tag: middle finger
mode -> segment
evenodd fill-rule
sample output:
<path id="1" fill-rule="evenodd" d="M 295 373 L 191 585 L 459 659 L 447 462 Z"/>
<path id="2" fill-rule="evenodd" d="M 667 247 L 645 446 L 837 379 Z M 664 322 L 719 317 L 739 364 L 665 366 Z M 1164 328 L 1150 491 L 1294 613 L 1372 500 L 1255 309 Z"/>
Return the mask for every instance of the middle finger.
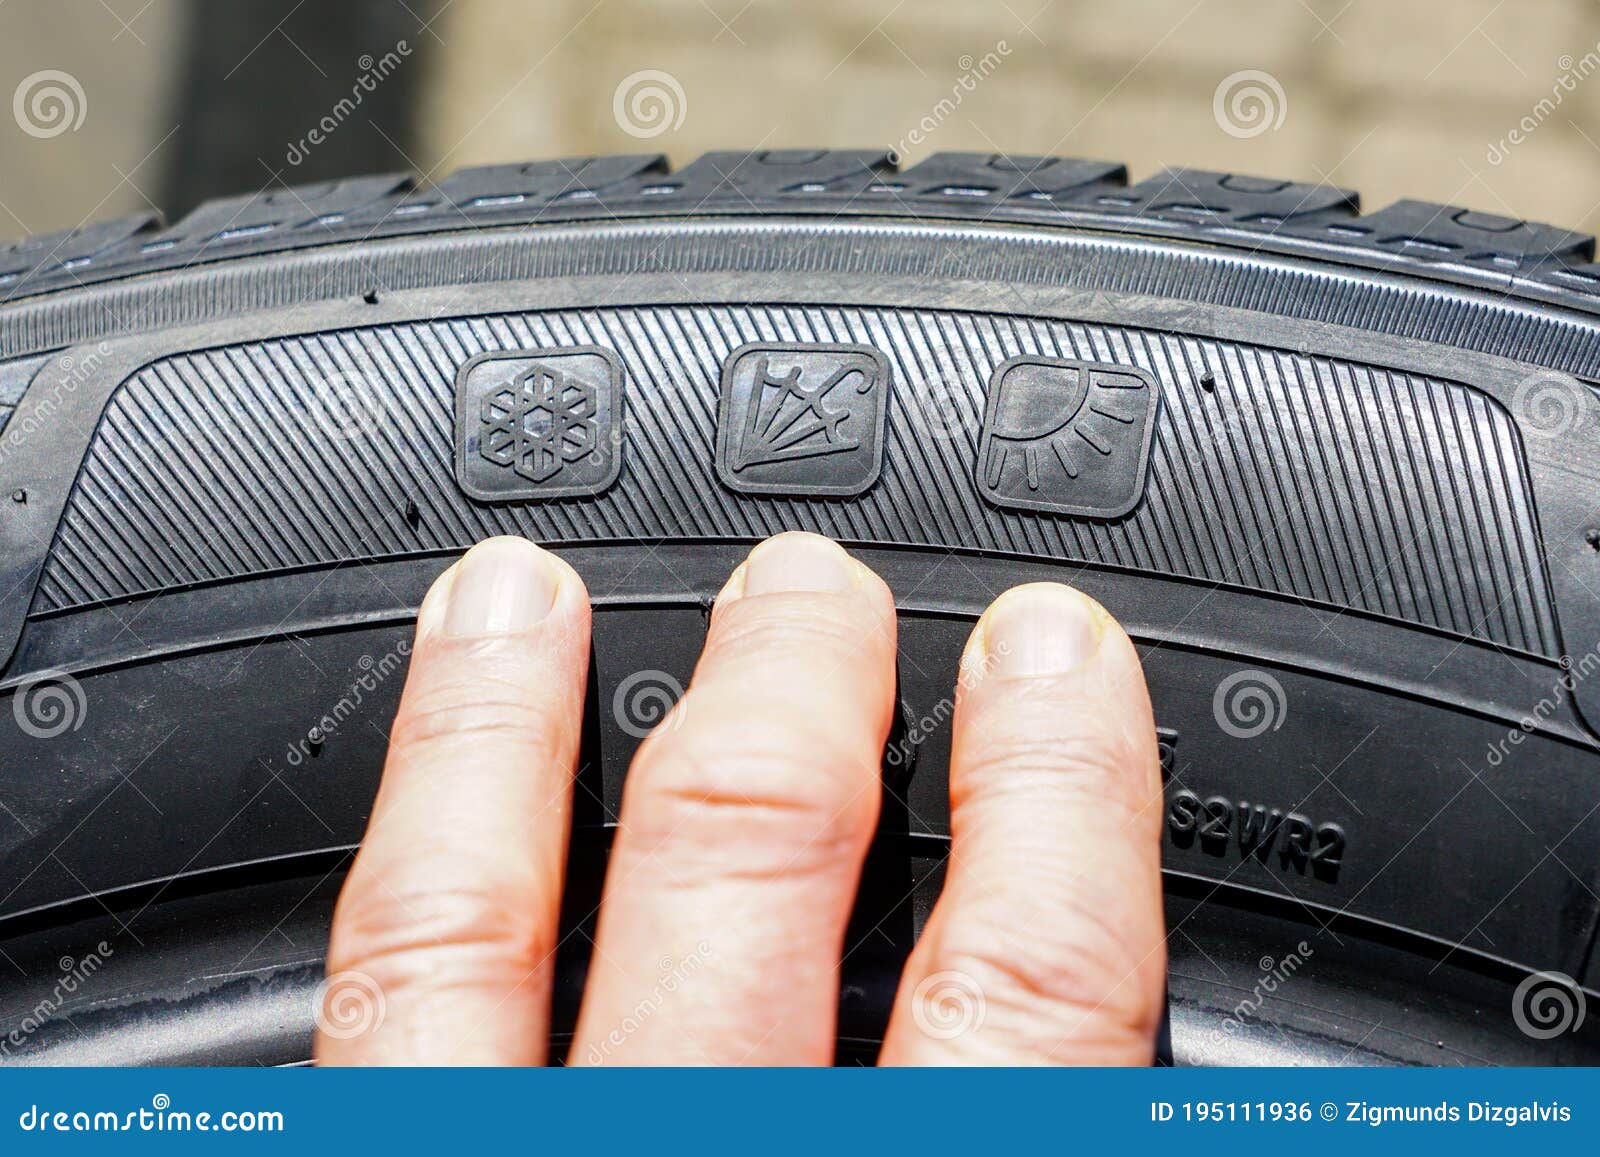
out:
<path id="1" fill-rule="evenodd" d="M 842 939 L 878 811 L 880 761 L 894 706 L 896 629 L 893 600 L 885 584 L 833 542 L 809 534 L 785 534 L 759 545 L 719 595 L 702 655 L 688 692 L 640 749 L 629 774 L 571 1063 L 680 1064 L 827 1064 L 832 1059 Z"/>

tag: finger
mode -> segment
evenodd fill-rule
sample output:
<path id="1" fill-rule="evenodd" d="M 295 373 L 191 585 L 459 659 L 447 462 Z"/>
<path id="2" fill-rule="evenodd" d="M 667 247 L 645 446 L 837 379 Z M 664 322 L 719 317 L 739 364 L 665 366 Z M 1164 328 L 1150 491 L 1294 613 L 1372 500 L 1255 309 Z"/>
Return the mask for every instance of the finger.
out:
<path id="1" fill-rule="evenodd" d="M 588 660 L 590 611 L 585 587 L 572 568 L 524 539 L 496 538 L 477 545 L 435 583 L 419 611 L 417 638 L 382 780 L 366 836 L 338 903 L 328 955 L 329 981 L 318 1023 L 317 1056 L 322 1064 L 541 1064 L 546 1050 L 553 960 Z"/>
<path id="2" fill-rule="evenodd" d="M 881 754 L 893 711 L 895 632 L 893 599 L 882 581 L 830 541 L 813 535 L 784 534 L 757 547 L 719 595 L 702 657 L 688 692 L 642 747 L 629 773 L 573 1057 L 574 1063 L 819 1064 L 831 1061 L 843 935 L 879 807 Z"/>
<path id="3" fill-rule="evenodd" d="M 1039 584 L 1007 591 L 983 616 L 966 646 L 954 725 L 951 775 L 952 845 L 946 884 L 904 974 L 882 1055 L 885 1064 L 1150 1063 L 1163 999 L 1165 960 L 1159 858 L 1160 785 L 1154 726 L 1142 671 L 1131 641 L 1098 604 L 1066 586 Z"/>

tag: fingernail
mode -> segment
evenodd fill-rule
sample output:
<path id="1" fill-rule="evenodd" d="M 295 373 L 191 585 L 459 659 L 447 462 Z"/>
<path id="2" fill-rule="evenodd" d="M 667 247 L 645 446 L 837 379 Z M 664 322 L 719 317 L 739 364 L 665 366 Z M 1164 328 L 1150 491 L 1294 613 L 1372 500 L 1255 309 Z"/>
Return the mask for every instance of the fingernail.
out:
<path id="1" fill-rule="evenodd" d="M 808 533 L 791 532 L 777 536 L 762 543 L 753 550 L 745 566 L 743 594 L 748 595 L 787 592 L 836 592 L 848 590 L 855 585 L 858 572 L 857 565 L 843 549 L 829 539 Z"/>
<path id="2" fill-rule="evenodd" d="M 1086 663 L 1098 650 L 1102 633 L 1102 613 L 1088 597 L 1069 587 L 1051 583 L 1039 583 L 1016 588 L 1003 594 L 986 613 L 982 622 L 984 652 L 991 670 L 1003 675 L 1031 677 L 1064 674 Z"/>
<path id="3" fill-rule="evenodd" d="M 529 541 L 511 538 L 495 538 L 476 545 L 462 558 L 452 582 L 443 625 L 444 634 L 455 637 L 515 633 L 529 629 L 547 617 L 555 598 L 556 576 L 550 557 Z"/>

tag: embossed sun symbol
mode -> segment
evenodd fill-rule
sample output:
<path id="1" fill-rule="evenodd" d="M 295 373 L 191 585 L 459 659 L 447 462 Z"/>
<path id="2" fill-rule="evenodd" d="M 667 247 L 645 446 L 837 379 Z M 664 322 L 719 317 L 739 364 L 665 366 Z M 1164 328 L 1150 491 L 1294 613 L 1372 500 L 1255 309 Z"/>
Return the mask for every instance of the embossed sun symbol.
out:
<path id="1" fill-rule="evenodd" d="M 1028 490 L 1037 491 L 1041 485 L 1041 471 L 1049 454 L 1072 481 L 1099 458 L 1109 458 L 1122 440 L 1133 433 L 1145 406 L 1145 382 L 1135 375 L 1095 372 L 1024 361 L 1002 374 L 988 427 L 988 453 L 984 466 L 985 479 L 991 488 L 999 488 L 1009 464 L 1020 458 Z"/>

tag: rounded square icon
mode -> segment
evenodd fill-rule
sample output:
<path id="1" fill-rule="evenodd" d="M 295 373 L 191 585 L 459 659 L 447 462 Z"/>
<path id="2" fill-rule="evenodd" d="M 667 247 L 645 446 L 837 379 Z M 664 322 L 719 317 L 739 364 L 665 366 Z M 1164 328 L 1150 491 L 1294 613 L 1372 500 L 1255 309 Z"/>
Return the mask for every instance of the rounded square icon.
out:
<path id="1" fill-rule="evenodd" d="M 975 480 L 984 497 L 999 506 L 1094 518 L 1118 518 L 1133 511 L 1143 494 L 1158 402 L 1157 381 L 1142 369 L 1124 365 L 1025 355 L 1006 360 L 990 377 Z"/>
<path id="2" fill-rule="evenodd" d="M 730 488 L 743 493 L 823 497 L 854 496 L 872 487 L 881 472 L 885 412 L 890 374 L 887 358 L 877 349 L 865 345 L 749 343 L 732 351 L 723 365 L 718 415 L 716 467 L 719 478 Z"/>
<path id="3" fill-rule="evenodd" d="M 455 461 L 458 484 L 471 497 L 487 501 L 592 496 L 614 484 L 620 470 L 623 369 L 615 353 L 595 346 L 488 352 L 463 363 L 456 376 Z"/>

